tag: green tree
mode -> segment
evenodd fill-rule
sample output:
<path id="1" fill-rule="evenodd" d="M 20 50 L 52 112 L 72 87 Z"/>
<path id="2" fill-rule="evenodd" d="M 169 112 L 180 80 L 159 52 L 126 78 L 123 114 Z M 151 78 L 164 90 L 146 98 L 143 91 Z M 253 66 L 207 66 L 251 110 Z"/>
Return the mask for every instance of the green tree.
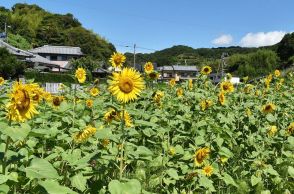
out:
<path id="1" fill-rule="evenodd" d="M 8 34 L 8 36 L 9 44 L 10 44 L 15 47 L 25 50 L 28 50 L 32 48 L 32 46 L 25 38 L 18 34 L 16 35 L 12 34 Z"/>
<path id="2" fill-rule="evenodd" d="M 0 76 L 4 77 L 6 79 L 13 78 L 11 79 L 17 78 L 20 76 L 18 75 L 23 75 L 25 66 L 24 65 L 23 63 L 18 60 L 17 59 L 14 55 L 10 54 L 6 48 L 0 48 Z"/>
<path id="3" fill-rule="evenodd" d="M 294 33 L 289 33 L 288 35 L 287 33 L 278 45 L 277 52 L 282 61 L 286 62 L 290 57 L 294 55 Z"/>

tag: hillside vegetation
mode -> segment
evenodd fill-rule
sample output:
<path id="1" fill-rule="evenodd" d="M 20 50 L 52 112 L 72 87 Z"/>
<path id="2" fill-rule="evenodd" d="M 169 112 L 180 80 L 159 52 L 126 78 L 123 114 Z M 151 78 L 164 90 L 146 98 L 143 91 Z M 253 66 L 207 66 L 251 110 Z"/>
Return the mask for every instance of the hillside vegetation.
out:
<path id="1" fill-rule="evenodd" d="M 32 5 L 17 3 L 10 10 L 0 6 L 0 25 L 1 23 L 0 31 L 4 31 L 4 25 L 5 21 L 11 27 L 7 29 L 9 33 L 9 43 L 20 48 L 27 49 L 34 47 L 42 46 L 47 44 L 56 45 L 79 46 L 85 54 L 99 60 L 105 61 L 115 51 L 115 47 L 110 43 L 100 36 L 89 30 L 85 29 L 79 21 L 70 13 L 64 15 L 51 13 L 43 9 L 36 5 Z"/>

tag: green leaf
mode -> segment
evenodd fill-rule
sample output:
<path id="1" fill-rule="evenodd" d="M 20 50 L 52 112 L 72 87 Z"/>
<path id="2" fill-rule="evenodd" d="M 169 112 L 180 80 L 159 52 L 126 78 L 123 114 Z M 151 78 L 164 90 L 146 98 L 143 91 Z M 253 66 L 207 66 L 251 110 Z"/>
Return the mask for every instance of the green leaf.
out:
<path id="1" fill-rule="evenodd" d="M 288 172 L 291 177 L 294 178 L 294 168 L 292 166 L 288 166 Z"/>
<path id="2" fill-rule="evenodd" d="M 8 193 L 9 191 L 9 186 L 5 184 L 1 184 L 0 187 L 0 192 L 1 194 L 4 193 Z"/>
<path id="3" fill-rule="evenodd" d="M 174 169 L 169 169 L 168 171 L 167 169 L 167 174 L 172 178 L 176 180 L 179 180 L 178 174 L 176 170 Z"/>
<path id="4" fill-rule="evenodd" d="M 139 155 L 148 156 L 149 156 L 153 155 L 152 151 L 146 147 L 142 146 L 138 146 L 136 152 L 135 153 Z"/>
<path id="5" fill-rule="evenodd" d="M 154 127 L 155 128 L 159 126 L 154 123 L 142 120 L 136 120 L 135 123 L 136 125 L 141 126 L 145 126 Z"/>
<path id="6" fill-rule="evenodd" d="M 7 126 L 9 125 L 3 126 L 1 125 L 2 132 L 8 136 L 14 141 L 20 140 L 24 140 L 27 136 L 31 130 L 31 127 L 26 123 L 24 123 L 19 126 L 15 126 L 13 127 Z"/>
<path id="7" fill-rule="evenodd" d="M 201 177 L 199 180 L 199 185 L 210 190 L 211 191 L 215 191 L 215 189 L 213 185 L 213 181 L 212 181 L 206 177 Z"/>
<path id="8" fill-rule="evenodd" d="M 8 179 L 8 177 L 6 175 L 0 174 L 0 184 L 1 184 L 5 183 Z"/>
<path id="9" fill-rule="evenodd" d="M 139 181 L 135 179 L 132 179 L 125 183 L 122 183 L 117 180 L 113 180 L 109 183 L 108 187 L 111 194 L 140 194 L 141 192 L 141 185 Z"/>
<path id="10" fill-rule="evenodd" d="M 230 174 L 224 173 L 223 179 L 227 186 L 228 185 L 232 185 L 237 187 L 239 186 L 235 183 L 234 179 L 229 175 Z"/>
<path id="11" fill-rule="evenodd" d="M 221 147 L 219 154 L 223 156 L 229 157 L 233 157 L 234 154 L 227 148 L 225 147 Z"/>
<path id="12" fill-rule="evenodd" d="M 276 122 L 276 120 L 275 116 L 270 113 L 266 115 L 266 118 L 268 121 L 274 123 L 272 122 Z"/>
<path id="13" fill-rule="evenodd" d="M 38 158 L 34 158 L 31 162 L 31 165 L 25 169 L 26 175 L 28 178 L 33 179 L 35 178 L 40 179 L 42 178 L 55 179 L 59 178 L 59 176 L 56 170 L 47 160 Z"/>
<path id="14" fill-rule="evenodd" d="M 71 178 L 71 182 L 72 186 L 83 192 L 86 188 L 87 183 L 87 179 L 80 173 L 81 174 L 77 174 Z"/>
<path id="15" fill-rule="evenodd" d="M 56 181 L 52 180 L 47 180 L 43 181 L 40 181 L 39 184 L 40 185 L 45 188 L 48 193 L 51 194 L 77 194 L 77 193 L 70 189 L 70 188 L 62 186 Z"/>
<path id="16" fill-rule="evenodd" d="M 251 182 L 252 186 L 254 186 L 258 184 L 258 183 L 262 181 L 262 178 L 261 177 L 257 177 L 253 175 L 251 177 Z"/>

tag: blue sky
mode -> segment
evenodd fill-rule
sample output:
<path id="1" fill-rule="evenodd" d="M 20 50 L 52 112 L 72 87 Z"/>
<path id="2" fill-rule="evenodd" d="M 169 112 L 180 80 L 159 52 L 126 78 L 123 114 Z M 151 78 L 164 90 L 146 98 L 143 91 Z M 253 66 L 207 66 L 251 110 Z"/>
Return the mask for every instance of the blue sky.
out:
<path id="1" fill-rule="evenodd" d="M 186 45 L 194 48 L 238 45 L 245 46 L 260 46 L 273 44 L 279 41 L 285 33 L 294 31 L 294 13 L 293 15 L 294 4 L 294 0 L 194 0 L 24 0 L 1 0 L 0 5 L 9 8 L 16 3 L 21 3 L 36 4 L 51 12 L 58 13 L 72 13 L 87 29 L 91 29 L 113 43 L 120 52 L 133 51 L 130 46 L 136 43 L 138 52 L 153 52 L 153 50 L 159 50 L 170 47 L 174 45 Z"/>

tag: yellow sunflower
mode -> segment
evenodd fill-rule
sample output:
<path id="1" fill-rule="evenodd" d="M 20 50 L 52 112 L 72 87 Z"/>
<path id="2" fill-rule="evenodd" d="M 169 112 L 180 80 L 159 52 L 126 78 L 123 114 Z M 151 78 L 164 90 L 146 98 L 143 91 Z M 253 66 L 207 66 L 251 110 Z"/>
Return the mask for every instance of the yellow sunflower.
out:
<path id="1" fill-rule="evenodd" d="M 144 69 L 145 73 L 149 74 L 150 73 L 154 70 L 153 64 L 151 62 L 148 62 L 144 65 Z"/>
<path id="2" fill-rule="evenodd" d="M 184 92 L 182 88 L 178 88 L 176 91 L 178 97 L 179 97 L 183 96 L 183 92 Z"/>
<path id="3" fill-rule="evenodd" d="M 5 83 L 5 79 L 2 77 L 0 77 L 0 86 L 4 84 Z"/>
<path id="4" fill-rule="evenodd" d="M 168 151 L 169 155 L 174 156 L 176 153 L 176 151 L 174 147 L 170 147 Z"/>
<path id="5" fill-rule="evenodd" d="M 37 102 L 33 100 L 33 96 L 29 85 L 23 84 L 20 82 L 15 82 L 12 87 L 12 91 L 9 95 L 10 99 L 10 101 L 7 105 L 7 116 L 9 120 L 20 122 L 24 122 L 26 120 L 30 119 L 36 114 L 38 114 L 38 111 L 36 110 Z"/>
<path id="6" fill-rule="evenodd" d="M 51 101 L 51 102 L 53 106 L 53 107 L 58 108 L 61 104 L 63 102 L 64 98 L 63 96 L 52 96 Z"/>
<path id="7" fill-rule="evenodd" d="M 221 91 L 225 93 L 229 93 L 234 91 L 234 87 L 232 83 L 229 81 L 225 81 L 221 83 L 220 86 Z"/>
<path id="8" fill-rule="evenodd" d="M 169 81 L 169 85 L 172 87 L 174 87 L 176 83 L 176 80 L 174 79 L 172 79 Z"/>
<path id="9" fill-rule="evenodd" d="M 248 94 L 249 93 L 251 92 L 254 87 L 254 85 L 250 84 L 246 84 L 244 88 L 244 93 Z"/>
<path id="10" fill-rule="evenodd" d="M 126 61 L 126 57 L 121 53 L 117 52 L 118 53 L 113 53 L 113 55 L 111 55 L 111 57 L 109 61 L 114 68 L 118 68 L 116 67 L 120 68 L 122 67 L 124 62 Z"/>
<path id="11" fill-rule="evenodd" d="M 104 115 L 104 119 L 107 124 L 108 122 L 108 124 L 112 122 L 112 120 L 119 120 L 119 112 L 112 108 L 110 108 Z"/>
<path id="12" fill-rule="evenodd" d="M 221 105 L 224 105 L 226 100 L 225 96 L 223 92 L 220 92 L 218 96 L 218 100 Z"/>
<path id="13" fill-rule="evenodd" d="M 188 85 L 189 90 L 192 90 L 193 88 L 193 81 L 194 80 L 190 79 L 189 78 Z"/>
<path id="14" fill-rule="evenodd" d="M 144 88 L 144 82 L 139 72 L 138 72 L 132 68 L 124 68 L 121 72 L 117 73 L 118 72 L 114 72 L 112 75 L 112 80 L 110 81 L 110 85 L 108 88 L 112 94 L 112 95 L 116 96 L 117 100 L 123 102 L 123 103 L 127 103 L 130 101 L 137 99 L 141 92 Z"/>
<path id="15" fill-rule="evenodd" d="M 44 99 L 44 96 L 45 92 L 43 88 L 42 88 L 37 84 L 29 84 L 31 90 L 32 96 L 32 98 L 34 101 L 39 103 L 40 101 Z"/>
<path id="16" fill-rule="evenodd" d="M 161 105 L 161 99 L 163 98 L 164 94 L 165 93 L 161 91 L 157 91 L 151 96 L 153 97 L 153 101 L 158 105 Z"/>
<path id="17" fill-rule="evenodd" d="M 202 100 L 200 103 L 201 110 L 203 111 L 207 109 L 214 104 L 213 103 L 211 100 Z"/>
<path id="18" fill-rule="evenodd" d="M 149 73 L 148 76 L 149 78 L 153 80 L 157 80 L 159 77 L 159 73 L 155 71 L 153 71 Z"/>
<path id="19" fill-rule="evenodd" d="M 203 167 L 202 171 L 204 175 L 205 174 L 207 176 L 211 176 L 213 172 L 213 167 L 210 165 L 206 165 L 208 166 Z"/>
<path id="20" fill-rule="evenodd" d="M 105 148 L 110 144 L 110 140 L 108 139 L 103 139 L 101 142 L 102 146 Z"/>
<path id="21" fill-rule="evenodd" d="M 86 101 L 86 105 L 88 108 L 92 108 L 93 106 L 93 100 L 91 99 L 87 99 Z"/>
<path id="22" fill-rule="evenodd" d="M 278 70 L 275 70 L 274 73 L 275 77 L 279 77 L 281 74 L 282 73 Z"/>
<path id="23" fill-rule="evenodd" d="M 269 113 L 273 112 L 276 108 L 276 107 L 273 103 L 269 103 L 265 105 L 262 107 L 262 112 L 265 113 Z"/>
<path id="24" fill-rule="evenodd" d="M 277 127 L 278 126 L 270 126 L 267 133 L 268 133 L 269 136 L 274 136 L 278 130 Z"/>
<path id="25" fill-rule="evenodd" d="M 125 123 L 125 126 L 128 127 L 132 127 L 133 126 L 132 122 L 132 118 L 131 117 L 127 111 L 124 111 L 124 113 L 122 112 L 120 112 L 120 119 L 122 119 L 123 118 Z M 123 114 L 124 115 L 124 119 L 123 116 Z"/>
<path id="26" fill-rule="evenodd" d="M 209 75 L 212 71 L 212 68 L 209 66 L 203 66 L 201 70 L 201 74 L 205 75 Z"/>
<path id="27" fill-rule="evenodd" d="M 99 89 L 96 87 L 92 87 L 90 90 L 90 94 L 95 97 L 96 96 L 99 94 Z"/>
<path id="28" fill-rule="evenodd" d="M 196 151 L 194 157 L 194 164 L 197 166 L 202 166 L 205 159 L 209 157 L 210 149 L 206 147 L 202 148 L 201 148 Z"/>
<path id="29" fill-rule="evenodd" d="M 76 143 L 80 143 L 84 142 L 90 137 L 95 134 L 97 129 L 96 128 L 89 125 L 90 126 L 88 126 L 82 131 L 75 134 L 73 138 Z"/>
<path id="30" fill-rule="evenodd" d="M 78 80 L 79 83 L 84 83 L 86 79 L 86 72 L 84 68 L 78 68 L 75 72 L 75 76 Z"/>
<path id="31" fill-rule="evenodd" d="M 292 122 L 287 128 L 286 130 L 289 135 L 292 135 L 290 134 L 294 133 L 294 122 Z"/>

